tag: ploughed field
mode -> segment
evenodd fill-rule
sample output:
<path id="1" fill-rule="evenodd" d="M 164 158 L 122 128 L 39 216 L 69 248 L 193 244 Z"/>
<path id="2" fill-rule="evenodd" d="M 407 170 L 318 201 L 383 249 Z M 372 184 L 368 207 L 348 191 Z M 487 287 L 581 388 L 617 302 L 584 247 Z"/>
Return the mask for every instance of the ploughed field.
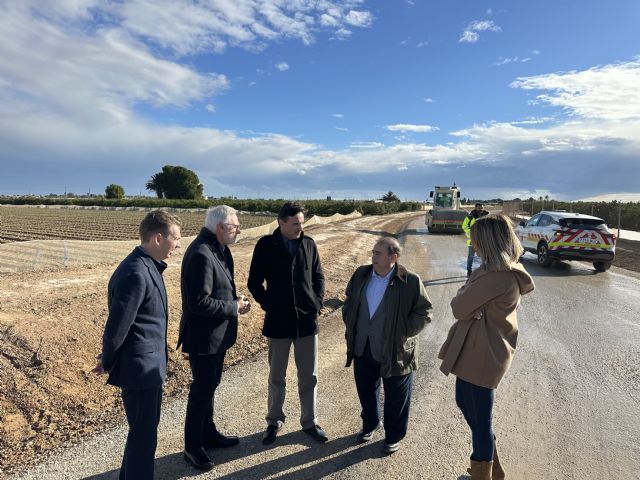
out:
<path id="1" fill-rule="evenodd" d="M 70 239 L 79 240 L 125 240 L 138 238 L 138 226 L 148 210 L 101 210 L 70 208 L 48 208 L 0 206 L 0 243 L 34 240 Z M 193 211 L 181 210 L 175 213 L 180 218 L 182 225 L 182 236 L 195 236 L 202 227 L 205 215 L 205 210 Z M 244 229 L 265 225 L 276 219 L 273 215 L 239 214 L 239 221 Z"/>

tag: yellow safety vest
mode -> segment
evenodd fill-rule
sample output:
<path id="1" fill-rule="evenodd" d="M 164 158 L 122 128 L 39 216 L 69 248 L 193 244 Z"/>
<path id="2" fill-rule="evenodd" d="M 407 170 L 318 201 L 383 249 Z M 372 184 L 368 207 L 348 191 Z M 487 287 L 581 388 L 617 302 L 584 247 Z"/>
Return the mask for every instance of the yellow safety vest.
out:
<path id="1" fill-rule="evenodd" d="M 471 247 L 470 231 L 476 220 L 475 217 L 471 216 L 472 215 L 467 215 L 463 221 L 462 226 L 463 231 L 464 231 L 467 238 L 467 245 Z"/>

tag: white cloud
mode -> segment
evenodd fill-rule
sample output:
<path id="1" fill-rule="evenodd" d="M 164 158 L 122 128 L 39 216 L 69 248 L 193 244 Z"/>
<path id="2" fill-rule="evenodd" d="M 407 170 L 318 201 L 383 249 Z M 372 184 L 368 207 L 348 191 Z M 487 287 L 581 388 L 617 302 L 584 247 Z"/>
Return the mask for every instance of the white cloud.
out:
<path id="1" fill-rule="evenodd" d="M 511 63 L 525 63 L 530 61 L 532 57 L 527 57 L 521 58 L 517 56 L 513 57 L 509 57 L 507 58 L 499 57 L 499 59 L 494 62 L 494 65 L 500 66 L 505 65 Z"/>
<path id="2" fill-rule="evenodd" d="M 320 17 L 320 21 L 321 25 L 331 27 L 337 26 L 339 24 L 339 20 L 336 18 L 328 14 L 322 14 Z"/>
<path id="3" fill-rule="evenodd" d="M 344 127 L 335 127 L 336 130 L 343 132 L 348 132 L 349 130 L 348 128 Z"/>
<path id="4" fill-rule="evenodd" d="M 344 114 L 340 113 L 335 113 L 330 115 L 335 118 L 340 118 L 340 119 L 344 117 Z"/>
<path id="5" fill-rule="evenodd" d="M 377 142 L 354 142 L 349 145 L 350 148 L 363 149 L 375 149 L 382 148 L 385 146 L 383 143 Z"/>
<path id="6" fill-rule="evenodd" d="M 286 71 L 290 69 L 289 65 L 285 62 L 281 62 L 277 64 L 276 63 L 276 67 L 279 71 L 283 72 Z"/>
<path id="7" fill-rule="evenodd" d="M 346 22 L 350 25 L 357 27 L 370 27 L 374 21 L 374 17 L 370 12 L 366 11 L 360 11 L 350 10 L 344 18 Z"/>
<path id="8" fill-rule="evenodd" d="M 545 90 L 553 92 L 540 95 L 536 97 L 539 102 L 563 108 L 569 115 L 592 119 L 615 120 L 636 120 L 640 119 L 640 65 L 640 58 L 632 61 L 595 67 L 579 72 L 574 71 L 518 78 L 510 86 L 527 90 Z"/>
<path id="9" fill-rule="evenodd" d="M 352 35 L 352 31 L 349 30 L 345 28 L 341 28 L 335 31 L 335 37 L 339 40 L 343 40 L 350 37 Z"/>
<path id="10" fill-rule="evenodd" d="M 434 101 L 433 99 L 429 97 L 425 97 L 424 99 L 423 97 L 424 102 L 429 103 L 433 103 Z"/>
<path id="11" fill-rule="evenodd" d="M 323 29 L 339 30 L 345 27 L 366 28 L 372 25 L 374 18 L 369 11 L 352 9 L 353 5 L 358 3 L 351 0 L 298 0 L 291 2 L 283 2 L 279 0 L 244 0 L 199 2 L 191 0 L 122 0 L 118 2 L 106 2 L 95 0 L 64 0 L 44 3 L 37 0 L 22 0 L 17 3 L 23 11 L 31 10 L 54 20 L 71 20 L 81 22 L 95 19 L 113 28 L 117 28 L 137 38 L 182 56 L 202 52 L 222 52 L 231 45 L 252 50 L 263 50 L 268 42 L 285 38 L 299 39 L 305 44 L 313 43 Z"/>
<path id="12" fill-rule="evenodd" d="M 206 110 L 212 113 L 215 113 L 215 106 L 212 104 L 207 104 L 205 107 Z"/>
<path id="13" fill-rule="evenodd" d="M 427 41 L 421 41 L 416 44 L 416 48 L 422 48 L 428 46 L 429 42 Z"/>
<path id="14" fill-rule="evenodd" d="M 396 132 L 403 132 L 422 133 L 440 130 L 436 127 L 428 125 L 401 124 L 396 124 L 394 125 L 389 125 L 385 126 L 385 130 Z"/>
<path id="15" fill-rule="evenodd" d="M 121 121 L 131 114 L 131 109 L 137 104 L 143 103 L 161 107 L 170 106 L 183 107 L 219 93 L 228 87 L 229 82 L 224 75 L 200 73 L 189 67 L 158 58 L 143 44 L 122 31 L 115 29 L 100 29 L 90 34 L 50 22 L 42 18 L 31 18 L 23 4 L 20 9 L 5 9 L 0 16 L 0 29 L 3 33 L 3 40 L 0 44 L 0 95 L 27 110 L 63 112 L 83 125 L 87 121 Z"/>
<path id="16" fill-rule="evenodd" d="M 479 32 L 489 31 L 494 32 L 500 32 L 502 31 L 501 27 L 497 25 L 491 20 L 485 20 L 483 21 L 474 21 L 470 23 L 465 29 L 462 34 L 459 40 L 460 43 L 476 43 L 479 39 Z"/>

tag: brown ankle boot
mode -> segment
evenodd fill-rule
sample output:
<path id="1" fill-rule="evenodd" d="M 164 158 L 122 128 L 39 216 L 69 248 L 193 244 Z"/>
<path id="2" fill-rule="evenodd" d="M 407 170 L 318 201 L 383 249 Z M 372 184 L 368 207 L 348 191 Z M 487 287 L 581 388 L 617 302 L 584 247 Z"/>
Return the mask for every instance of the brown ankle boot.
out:
<path id="1" fill-rule="evenodd" d="M 497 449 L 494 445 L 494 452 L 492 472 L 492 480 L 505 480 L 505 473 L 501 465 L 498 456 Z"/>
<path id="2" fill-rule="evenodd" d="M 471 466 L 468 470 L 468 474 L 469 472 L 472 480 L 491 480 L 493 462 L 480 462 L 471 460 Z"/>

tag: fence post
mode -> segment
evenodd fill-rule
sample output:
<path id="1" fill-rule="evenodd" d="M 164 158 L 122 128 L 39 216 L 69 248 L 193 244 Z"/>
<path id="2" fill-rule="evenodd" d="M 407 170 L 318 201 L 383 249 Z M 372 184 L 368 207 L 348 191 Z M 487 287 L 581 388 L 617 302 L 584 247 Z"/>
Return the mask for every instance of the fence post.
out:
<path id="1" fill-rule="evenodd" d="M 618 212 L 618 239 L 620 238 L 621 222 L 621 216 L 622 202 L 620 202 Z"/>

